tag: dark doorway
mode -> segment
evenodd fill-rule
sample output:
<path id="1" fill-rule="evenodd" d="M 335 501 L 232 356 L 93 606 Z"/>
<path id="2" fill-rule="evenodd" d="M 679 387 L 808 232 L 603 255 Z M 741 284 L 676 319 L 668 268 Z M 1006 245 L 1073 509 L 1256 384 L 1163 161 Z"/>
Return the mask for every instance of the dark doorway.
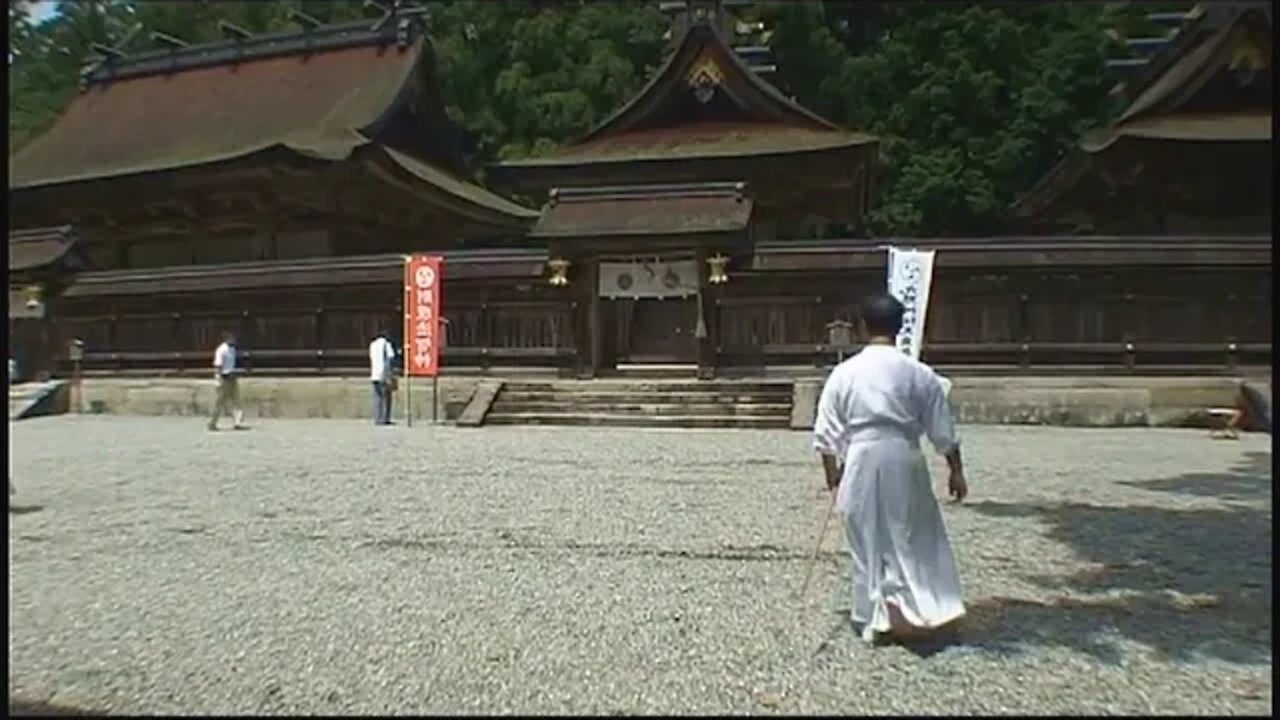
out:
<path id="1" fill-rule="evenodd" d="M 654 298 L 603 300 L 605 313 L 613 331 L 606 338 L 612 345 L 605 354 L 620 364 L 682 364 L 695 363 L 697 359 L 696 325 L 697 321 L 697 297 L 658 299 Z"/>

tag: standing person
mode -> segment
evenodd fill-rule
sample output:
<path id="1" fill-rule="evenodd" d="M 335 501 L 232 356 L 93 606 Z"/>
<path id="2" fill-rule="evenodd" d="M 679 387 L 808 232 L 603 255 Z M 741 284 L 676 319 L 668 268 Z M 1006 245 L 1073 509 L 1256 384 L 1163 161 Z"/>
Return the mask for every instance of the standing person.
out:
<path id="1" fill-rule="evenodd" d="M 236 338 L 231 332 L 223 332 L 221 344 L 215 350 L 213 362 L 217 384 L 216 399 L 213 413 L 208 425 L 209 430 L 217 430 L 218 419 L 229 411 L 233 417 L 234 428 L 242 429 L 243 414 L 240 402 L 238 388 L 238 372 L 236 354 Z"/>
<path id="2" fill-rule="evenodd" d="M 924 433 L 950 467 L 949 492 L 958 502 L 967 495 L 959 444 L 942 382 L 932 369 L 900 352 L 894 345 L 905 311 L 901 303 L 888 294 L 872 296 L 863 302 L 859 329 L 867 344 L 862 351 L 834 368 L 821 394 L 815 426 L 815 449 L 821 454 L 829 490 L 836 491 L 835 504 L 844 517 L 853 568 L 853 620 L 865 641 L 919 638 L 964 616 L 961 586 L 954 557 L 918 439 Z"/>
<path id="3" fill-rule="evenodd" d="M 391 425 L 392 405 L 392 393 L 394 381 L 394 366 L 395 350 L 385 331 L 380 331 L 369 345 L 370 368 L 370 377 L 372 384 L 374 425 Z"/>

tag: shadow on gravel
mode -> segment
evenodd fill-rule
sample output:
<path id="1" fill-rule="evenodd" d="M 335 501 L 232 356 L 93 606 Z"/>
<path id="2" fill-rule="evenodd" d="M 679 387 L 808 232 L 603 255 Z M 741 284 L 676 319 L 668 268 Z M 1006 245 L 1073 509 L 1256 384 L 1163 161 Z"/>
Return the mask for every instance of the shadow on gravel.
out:
<path id="1" fill-rule="evenodd" d="M 1007 598 L 980 599 L 970 605 L 972 633 L 967 643 L 1006 652 L 1030 645 L 1058 645 L 1072 648 L 1107 662 L 1120 662 L 1122 650 L 1106 638 L 1124 637 L 1168 658 L 1187 662 L 1207 658 L 1241 664 L 1271 664 L 1272 597 L 1272 524 L 1269 505 L 1235 505 L 1225 508 L 1165 508 L 1146 506 L 1044 505 L 1013 503 L 975 502 L 965 507 L 993 518 L 1034 517 L 1047 527 L 1047 536 L 1072 548 L 1091 568 L 1069 575 L 1032 575 L 1037 584 L 1075 594 L 1046 604 Z M 1270 480 L 1257 470 L 1271 465 L 1268 453 L 1251 453 L 1248 462 L 1231 474 L 1210 478 L 1194 474 L 1127 485 L 1201 495 L 1216 487 L 1223 498 L 1249 494 L 1251 500 L 1269 500 Z"/>
<path id="2" fill-rule="evenodd" d="M 106 716 L 104 712 L 44 702 L 23 700 L 12 698 L 8 701 L 8 716 L 13 717 L 71 717 Z"/>
<path id="3" fill-rule="evenodd" d="M 1268 500 L 1272 490 L 1272 453 L 1256 451 L 1244 452 L 1244 459 L 1225 473 L 1214 474 L 1208 473 L 1188 474 L 1172 478 L 1137 481 L 1124 481 L 1118 484 L 1150 491 L 1175 493 L 1201 497 L 1210 497 L 1228 501 L 1257 501 Z"/>
<path id="4" fill-rule="evenodd" d="M 45 508 L 41 505 L 19 505 L 9 504 L 9 515 L 21 515 L 39 512 Z"/>

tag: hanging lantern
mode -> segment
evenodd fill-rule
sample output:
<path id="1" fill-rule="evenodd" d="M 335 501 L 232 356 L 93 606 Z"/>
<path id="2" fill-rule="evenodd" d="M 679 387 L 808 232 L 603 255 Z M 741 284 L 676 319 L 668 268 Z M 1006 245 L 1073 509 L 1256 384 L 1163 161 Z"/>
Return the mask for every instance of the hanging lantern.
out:
<path id="1" fill-rule="evenodd" d="M 25 288 L 25 305 L 28 310 L 33 310 L 37 309 L 42 305 L 43 293 L 41 286 L 37 285 L 30 285 Z"/>
<path id="2" fill-rule="evenodd" d="M 567 275 L 570 265 L 569 261 L 562 259 L 554 259 L 547 262 L 550 275 L 548 281 L 550 285 L 557 287 L 563 287 L 568 285 L 569 281 Z"/>
<path id="3" fill-rule="evenodd" d="M 708 283 L 715 285 L 720 285 L 728 282 L 728 277 L 726 269 L 729 258 L 720 254 L 716 255 L 707 259 L 707 263 L 709 267 L 709 272 Z"/>

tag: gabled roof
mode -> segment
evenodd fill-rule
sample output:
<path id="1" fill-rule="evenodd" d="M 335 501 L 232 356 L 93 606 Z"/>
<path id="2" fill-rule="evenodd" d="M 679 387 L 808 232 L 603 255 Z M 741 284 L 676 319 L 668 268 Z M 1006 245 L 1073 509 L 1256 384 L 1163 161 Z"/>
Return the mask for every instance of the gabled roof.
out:
<path id="1" fill-rule="evenodd" d="M 533 238 L 585 238 L 656 236 L 682 236 L 696 234 L 723 234 L 746 231 L 754 205 L 742 183 L 699 183 L 693 184 L 658 186 L 629 186 L 567 189 L 553 191 L 540 219 L 530 233 Z"/>
<path id="2" fill-rule="evenodd" d="M 72 252 L 79 248 L 78 237 L 71 226 L 11 230 L 9 234 L 9 272 L 15 274 L 25 274 L 51 268 L 61 263 L 65 263 L 78 269 L 83 263 L 83 259 L 78 252 Z"/>
<path id="3" fill-rule="evenodd" d="M 720 36 L 709 18 L 693 21 L 674 50 L 637 95 L 577 141 L 548 156 L 504 163 L 500 166 L 513 168 L 615 161 L 762 155 L 873 144 L 877 138 L 866 134 L 846 131 L 793 101 L 747 66 Z"/>
<path id="4" fill-rule="evenodd" d="M 1269 77 L 1252 80 L 1259 87 L 1270 87 L 1271 27 L 1270 3 L 1249 2 L 1208 3 L 1205 11 L 1151 62 L 1149 69 L 1126 86 L 1127 108 L 1110 127 L 1090 133 L 1013 206 L 1016 213 L 1027 217 L 1044 209 L 1088 174 L 1095 158 L 1121 142 L 1150 141 L 1212 143 L 1252 143 L 1270 145 L 1272 132 L 1272 116 L 1269 93 L 1265 95 L 1265 104 L 1240 93 L 1236 107 L 1206 106 L 1200 102 L 1211 82 L 1244 65 L 1261 69 Z"/>
<path id="5" fill-rule="evenodd" d="M 402 18 L 399 23 L 361 21 L 285 35 L 271 35 L 106 60 L 85 76 L 86 87 L 50 129 L 10 157 L 10 188 L 21 190 L 209 165 L 280 150 L 317 162 L 342 162 L 367 145 L 396 150 L 422 181 L 445 178 L 447 191 L 498 212 L 533 217 L 531 212 L 461 178 L 462 163 L 436 88 L 432 50 L 416 19 Z"/>
<path id="6" fill-rule="evenodd" d="M 369 141 L 368 132 L 392 108 L 410 80 L 424 48 L 421 36 L 409 44 L 398 44 L 383 33 L 372 33 L 367 22 L 312 31 L 329 45 L 313 45 L 312 52 L 251 52 L 271 47 L 270 36 L 255 40 L 241 55 L 228 54 L 236 45 L 197 46 L 168 53 L 154 53 L 108 62 L 89 74 L 86 86 L 48 132 L 29 143 L 10 158 L 10 184 L 15 189 L 171 169 L 229 160 L 281 145 L 302 155 L 330 160 L 344 159 L 353 149 Z"/>

